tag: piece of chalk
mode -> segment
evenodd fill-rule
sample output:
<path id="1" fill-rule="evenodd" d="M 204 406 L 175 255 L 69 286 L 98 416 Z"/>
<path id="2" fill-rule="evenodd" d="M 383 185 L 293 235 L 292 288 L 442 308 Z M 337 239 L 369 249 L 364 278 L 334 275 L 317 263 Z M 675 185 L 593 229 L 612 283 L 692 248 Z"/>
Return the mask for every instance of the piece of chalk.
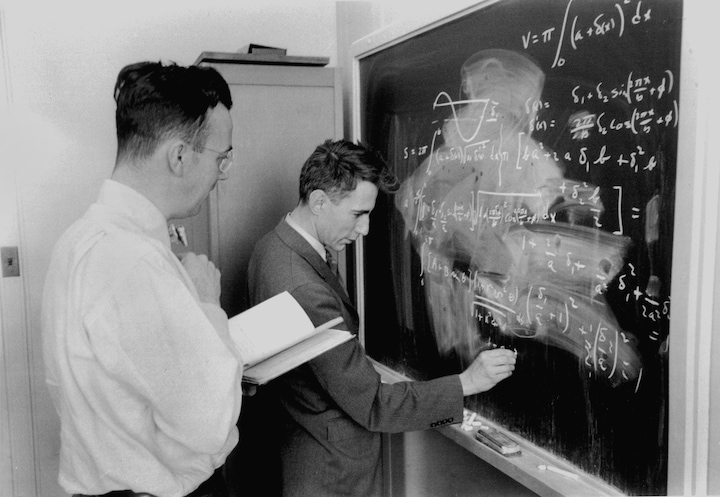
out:
<path id="1" fill-rule="evenodd" d="M 566 477 L 577 481 L 580 477 L 576 474 L 550 465 L 540 465 L 537 467 L 541 470 L 546 470 Z"/>

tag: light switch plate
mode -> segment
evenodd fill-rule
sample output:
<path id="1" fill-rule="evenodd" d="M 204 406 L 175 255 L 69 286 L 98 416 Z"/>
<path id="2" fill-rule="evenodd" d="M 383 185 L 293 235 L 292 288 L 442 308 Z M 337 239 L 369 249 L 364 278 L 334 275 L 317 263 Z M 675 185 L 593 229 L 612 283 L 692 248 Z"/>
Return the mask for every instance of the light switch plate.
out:
<path id="1" fill-rule="evenodd" d="M 0 259 L 2 267 L 2 277 L 20 277 L 20 272 L 18 250 L 18 246 L 13 246 L 11 247 L 0 247 Z"/>

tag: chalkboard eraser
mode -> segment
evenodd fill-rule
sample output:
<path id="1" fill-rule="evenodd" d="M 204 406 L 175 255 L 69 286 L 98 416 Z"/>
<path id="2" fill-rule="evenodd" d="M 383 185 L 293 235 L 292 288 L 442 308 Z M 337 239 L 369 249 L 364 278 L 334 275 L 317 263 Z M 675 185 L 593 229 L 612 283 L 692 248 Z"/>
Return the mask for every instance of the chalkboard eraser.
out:
<path id="1" fill-rule="evenodd" d="M 494 428 L 486 425 L 482 425 L 475 435 L 476 439 L 496 451 L 506 456 L 514 456 L 521 455 L 521 450 L 518 444 L 505 435 Z"/>

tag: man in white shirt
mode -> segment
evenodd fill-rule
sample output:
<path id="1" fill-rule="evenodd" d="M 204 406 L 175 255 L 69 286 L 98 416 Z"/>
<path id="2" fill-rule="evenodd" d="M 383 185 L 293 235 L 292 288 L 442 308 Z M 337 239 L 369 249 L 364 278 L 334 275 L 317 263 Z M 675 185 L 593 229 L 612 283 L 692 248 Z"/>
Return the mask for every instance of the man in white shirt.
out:
<path id="1" fill-rule="evenodd" d="M 180 260 L 171 252 L 167 220 L 193 216 L 219 180 L 225 179 L 232 160 L 231 94 L 226 82 L 214 69 L 145 62 L 124 67 L 118 77 L 115 89 L 118 152 L 112 177 L 103 184 L 96 203 L 62 235 L 54 250 L 46 279 L 42 314 L 43 342 L 48 386 L 61 421 L 60 484 L 71 495 L 223 496 L 220 468 L 238 440 L 237 424 L 242 398 L 242 361 L 228 335 L 228 317 L 219 305 L 220 273 L 205 256 L 188 253 Z"/>

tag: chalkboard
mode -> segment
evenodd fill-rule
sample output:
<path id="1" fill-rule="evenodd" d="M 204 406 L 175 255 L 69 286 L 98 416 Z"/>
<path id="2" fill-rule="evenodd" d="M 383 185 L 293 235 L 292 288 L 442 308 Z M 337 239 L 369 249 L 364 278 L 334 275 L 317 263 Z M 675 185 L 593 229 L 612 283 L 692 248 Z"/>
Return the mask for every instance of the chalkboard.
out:
<path id="1" fill-rule="evenodd" d="M 508 347 L 518 351 L 518 364 L 514 376 L 489 392 L 466 399 L 466 406 L 629 494 L 654 495 L 667 493 L 668 349 L 673 221 L 678 132 L 680 51 L 682 6 L 681 0 L 507 0 L 488 4 L 359 58 L 361 140 L 382 153 L 403 184 L 394 196 L 380 195 L 363 248 L 365 345 L 372 358 L 415 379 L 424 379 L 461 371 L 485 347 Z"/>

